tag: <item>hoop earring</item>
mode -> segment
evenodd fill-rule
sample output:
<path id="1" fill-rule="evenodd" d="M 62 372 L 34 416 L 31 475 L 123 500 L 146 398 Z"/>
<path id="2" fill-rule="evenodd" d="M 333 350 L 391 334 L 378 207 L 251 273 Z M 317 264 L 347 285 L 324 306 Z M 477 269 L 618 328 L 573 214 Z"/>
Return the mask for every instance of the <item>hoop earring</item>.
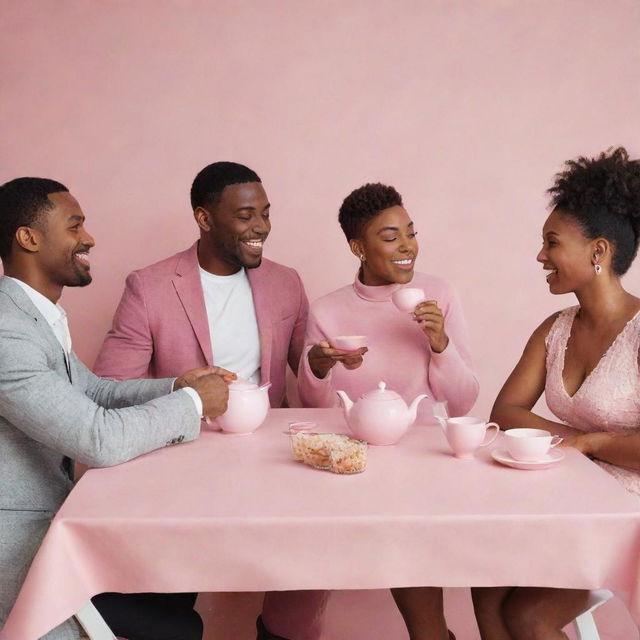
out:
<path id="1" fill-rule="evenodd" d="M 594 266 L 594 268 L 596 275 L 600 275 L 602 271 L 602 266 L 596 263 Z"/>

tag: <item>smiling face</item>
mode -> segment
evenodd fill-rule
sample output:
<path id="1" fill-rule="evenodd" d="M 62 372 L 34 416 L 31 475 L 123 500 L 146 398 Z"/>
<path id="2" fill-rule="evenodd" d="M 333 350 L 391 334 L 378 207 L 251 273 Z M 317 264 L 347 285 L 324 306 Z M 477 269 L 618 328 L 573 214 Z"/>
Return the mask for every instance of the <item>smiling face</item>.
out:
<path id="1" fill-rule="evenodd" d="M 269 234 L 271 227 L 269 216 L 270 204 L 262 184 L 258 182 L 227 185 L 223 190 L 219 201 L 207 208 L 199 207 L 193 212 L 201 231 L 201 240 L 199 250 L 200 265 L 208 271 L 217 275 L 230 275 L 237 272 L 240 268 L 255 268 L 261 264 L 263 244 Z"/>
<path id="2" fill-rule="evenodd" d="M 392 284 L 406 284 L 413 279 L 415 260 L 418 254 L 419 248 L 413 223 L 403 206 L 394 206 L 382 211 L 369 221 L 364 228 L 361 237 L 349 241 L 352 252 L 358 257 L 364 256 L 362 263 L 362 284 L 373 286 Z"/>
<path id="3" fill-rule="evenodd" d="M 95 244 L 93 237 L 84 228 L 85 217 L 76 199 L 68 192 L 49 193 L 48 198 L 55 207 L 43 215 L 42 222 L 33 228 L 32 233 L 37 234 L 38 246 L 37 251 L 33 253 L 40 279 L 43 283 L 47 283 L 54 289 L 66 286 L 86 286 L 91 282 L 90 265 L 88 259 L 88 252 Z"/>
<path id="4" fill-rule="evenodd" d="M 564 213 L 556 209 L 549 216 L 543 228 L 543 247 L 536 258 L 543 266 L 544 270 L 549 272 L 546 277 L 551 293 L 558 294 L 574 292 L 592 280 L 594 276 L 594 259 L 598 253 L 597 241 L 587 238 L 578 222 L 569 214 Z"/>

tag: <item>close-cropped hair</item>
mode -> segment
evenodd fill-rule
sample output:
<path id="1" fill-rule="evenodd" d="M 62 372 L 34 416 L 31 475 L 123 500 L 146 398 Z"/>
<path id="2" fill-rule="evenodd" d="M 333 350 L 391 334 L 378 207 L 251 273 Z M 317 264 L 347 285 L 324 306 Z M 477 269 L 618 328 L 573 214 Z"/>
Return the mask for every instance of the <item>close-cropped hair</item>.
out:
<path id="1" fill-rule="evenodd" d="M 16 231 L 21 227 L 32 227 L 38 224 L 44 213 L 52 209 L 54 205 L 48 197 L 51 193 L 68 192 L 68 188 L 59 182 L 50 179 L 29 177 L 22 177 L 10 181 L 0 186 L 0 257 L 4 262 L 9 258 Z"/>
<path id="2" fill-rule="evenodd" d="M 198 173 L 192 184 L 190 196 L 193 210 L 199 207 L 205 208 L 216 204 L 219 200 L 225 187 L 230 185 L 261 181 L 260 177 L 252 170 L 241 164 L 226 161 L 211 164 L 207 166 Z"/>
<path id="3" fill-rule="evenodd" d="M 402 198 L 394 187 L 378 183 L 368 183 L 351 192 L 344 200 L 340 208 L 338 217 L 340 225 L 348 241 L 362 236 L 363 231 L 368 222 L 382 211 L 394 206 L 402 206 Z"/>
<path id="4" fill-rule="evenodd" d="M 551 206 L 560 212 L 569 215 L 578 222 L 588 239 L 605 238 L 613 245 L 612 269 L 616 275 L 621 276 L 629 269 L 637 253 L 640 239 L 640 161 L 630 159 L 624 146 L 603 152 L 594 158 L 581 157 L 565 162 L 565 170 L 555 175 L 555 184 L 547 191 L 551 196 Z"/>

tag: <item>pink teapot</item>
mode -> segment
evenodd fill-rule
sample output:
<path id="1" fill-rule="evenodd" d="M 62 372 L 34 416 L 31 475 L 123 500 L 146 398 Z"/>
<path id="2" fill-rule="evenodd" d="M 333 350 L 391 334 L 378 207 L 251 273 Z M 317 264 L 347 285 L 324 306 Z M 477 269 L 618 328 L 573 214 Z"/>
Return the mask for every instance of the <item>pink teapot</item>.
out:
<path id="1" fill-rule="evenodd" d="M 268 390 L 271 384 L 267 383 L 260 386 L 243 379 L 237 379 L 229 385 L 229 394 L 227 410 L 215 420 L 223 432 L 239 435 L 252 433 L 265 421 L 269 408 L 269 401 Z"/>
<path id="2" fill-rule="evenodd" d="M 344 391 L 340 390 L 336 391 L 343 404 L 345 418 L 351 432 L 355 437 L 364 440 L 373 445 L 388 445 L 395 444 L 415 421 L 419 402 L 428 396 L 424 394 L 418 395 L 408 406 L 399 394 L 391 390 L 386 390 L 386 382 L 380 382 L 377 389 L 364 393 L 354 404 Z"/>

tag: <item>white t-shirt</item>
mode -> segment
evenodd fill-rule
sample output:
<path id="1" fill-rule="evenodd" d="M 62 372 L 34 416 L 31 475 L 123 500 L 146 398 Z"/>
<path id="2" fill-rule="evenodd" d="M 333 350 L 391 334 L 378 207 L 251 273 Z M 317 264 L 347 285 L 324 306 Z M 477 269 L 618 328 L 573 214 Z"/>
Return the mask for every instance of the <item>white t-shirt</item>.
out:
<path id="1" fill-rule="evenodd" d="M 236 373 L 238 376 L 259 384 L 260 380 L 260 341 L 251 288 L 244 267 L 231 276 L 214 275 L 200 268 L 201 280 L 208 319 L 214 364 Z"/>

